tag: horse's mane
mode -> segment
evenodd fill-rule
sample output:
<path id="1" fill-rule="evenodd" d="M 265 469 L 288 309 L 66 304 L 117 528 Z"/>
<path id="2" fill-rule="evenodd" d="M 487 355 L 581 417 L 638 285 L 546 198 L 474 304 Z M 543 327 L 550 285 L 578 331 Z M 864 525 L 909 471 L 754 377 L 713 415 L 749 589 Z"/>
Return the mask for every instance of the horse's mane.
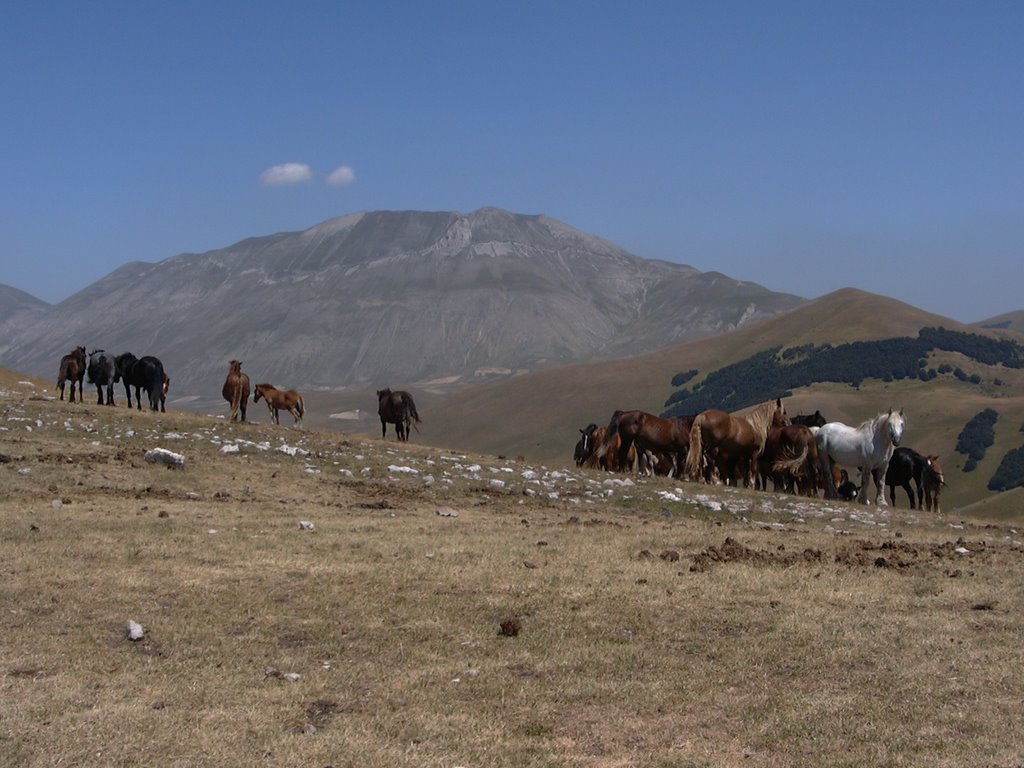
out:
<path id="1" fill-rule="evenodd" d="M 868 419 L 858 425 L 857 429 L 867 431 L 873 432 L 877 425 L 884 421 L 888 421 L 895 412 L 891 411 L 885 412 L 881 412 L 875 416 Z"/>
<path id="2" fill-rule="evenodd" d="M 758 406 L 754 411 L 742 417 L 747 421 L 763 440 L 767 433 L 772 421 L 774 414 L 778 407 L 777 401 L 768 401 Z"/>

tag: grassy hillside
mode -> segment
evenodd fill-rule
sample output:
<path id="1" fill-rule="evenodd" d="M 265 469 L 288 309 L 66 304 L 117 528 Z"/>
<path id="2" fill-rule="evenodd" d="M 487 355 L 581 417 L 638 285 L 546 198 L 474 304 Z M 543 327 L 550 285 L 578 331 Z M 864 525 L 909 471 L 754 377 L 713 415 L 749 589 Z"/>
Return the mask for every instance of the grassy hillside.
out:
<path id="1" fill-rule="evenodd" d="M 615 409 L 639 408 L 659 414 L 672 391 L 671 380 L 676 373 L 698 368 L 697 382 L 710 371 L 775 346 L 848 342 L 914 335 L 924 326 L 942 326 L 948 329 L 1006 337 L 1006 333 L 987 331 L 915 309 L 900 302 L 849 288 L 752 327 L 700 341 L 671 346 L 654 353 L 607 363 L 569 366 L 470 389 L 421 410 L 425 420 L 420 440 L 437 445 L 459 445 L 490 454 L 523 455 L 533 460 L 556 462 L 569 459 L 580 428 L 591 422 L 606 423 Z M 857 390 L 847 385 L 819 384 L 796 390 L 786 403 L 790 413 L 821 411 L 827 418 L 855 424 L 890 407 L 904 407 L 909 423 L 905 444 L 920 451 L 940 455 L 950 485 L 942 499 L 950 509 L 967 506 L 990 495 L 985 486 L 1006 450 L 1016 446 L 1014 432 L 1024 418 L 1024 371 L 988 367 L 955 353 L 931 354 L 928 365 L 947 363 L 982 378 L 981 385 L 968 384 L 945 375 L 929 382 L 865 380 Z M 956 438 L 966 421 L 987 406 L 1001 413 L 997 442 L 974 473 L 961 473 L 962 457 L 953 453 Z"/>
<path id="2" fill-rule="evenodd" d="M 997 329 L 1013 331 L 1019 333 L 1024 333 L 1024 310 L 1019 310 L 997 316 L 975 323 L 976 326 L 989 329 Z"/>

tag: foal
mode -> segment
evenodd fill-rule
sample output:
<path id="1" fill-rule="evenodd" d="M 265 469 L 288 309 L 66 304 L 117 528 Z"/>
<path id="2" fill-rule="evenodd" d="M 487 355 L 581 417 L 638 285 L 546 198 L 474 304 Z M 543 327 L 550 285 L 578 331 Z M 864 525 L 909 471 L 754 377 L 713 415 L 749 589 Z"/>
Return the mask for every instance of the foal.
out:
<path id="1" fill-rule="evenodd" d="M 304 404 L 302 396 L 295 390 L 282 391 L 267 383 L 256 384 L 253 397 L 254 403 L 259 401 L 262 396 L 266 401 L 274 423 L 279 425 L 279 410 L 286 410 L 292 415 L 296 425 L 300 425 L 304 414 Z"/>

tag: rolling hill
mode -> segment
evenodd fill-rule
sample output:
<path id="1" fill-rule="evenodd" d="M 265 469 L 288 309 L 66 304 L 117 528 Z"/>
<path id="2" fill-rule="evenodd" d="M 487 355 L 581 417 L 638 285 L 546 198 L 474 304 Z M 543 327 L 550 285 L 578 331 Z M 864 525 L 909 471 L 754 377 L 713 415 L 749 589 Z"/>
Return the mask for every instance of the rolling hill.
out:
<path id="1" fill-rule="evenodd" d="M 697 369 L 700 376 L 772 347 L 861 341 L 915 335 L 924 326 L 938 326 L 969 333 L 993 333 L 925 312 L 898 301 L 847 288 L 763 322 L 718 336 L 674 345 L 635 357 L 599 363 L 565 366 L 465 390 L 447 401 L 421 409 L 424 419 L 422 441 L 491 453 L 524 456 L 554 463 L 570 461 L 578 430 L 591 422 L 606 424 L 615 409 L 639 408 L 660 414 L 672 390 L 671 379 L 678 372 Z M 1024 442 L 1018 428 L 1024 418 L 1024 371 L 983 365 L 956 353 L 936 353 L 931 360 L 936 366 L 946 362 L 982 379 L 977 385 L 945 375 L 928 382 L 866 380 L 857 388 L 842 384 L 818 383 L 794 391 L 786 403 L 790 413 L 821 411 L 830 419 L 855 424 L 890 407 L 904 407 L 908 417 L 907 444 L 925 453 L 938 454 L 947 473 L 946 507 L 964 508 L 993 496 L 985 487 L 1004 452 Z M 959 431 L 971 417 L 988 406 L 1000 412 L 996 443 L 972 474 L 960 471 L 965 458 L 953 451 Z"/>

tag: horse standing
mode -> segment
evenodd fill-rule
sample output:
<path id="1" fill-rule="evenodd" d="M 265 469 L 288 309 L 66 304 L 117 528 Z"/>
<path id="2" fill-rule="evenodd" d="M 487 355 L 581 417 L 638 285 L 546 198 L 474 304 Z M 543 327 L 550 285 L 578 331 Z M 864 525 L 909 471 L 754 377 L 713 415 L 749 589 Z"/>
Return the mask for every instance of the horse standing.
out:
<path id="1" fill-rule="evenodd" d="M 672 458 L 673 476 L 679 476 L 684 458 L 690 447 L 690 428 L 693 416 L 665 418 L 640 410 L 616 411 L 612 415 L 599 451 L 600 458 L 612 450 L 616 450 L 616 463 L 621 472 L 627 466 L 632 467 L 629 457 L 630 450 L 635 450 L 637 455 L 647 451 L 668 455 Z M 617 437 L 619 441 L 617 451 L 612 444 Z"/>
<path id="2" fill-rule="evenodd" d="M 869 478 L 874 480 L 876 491 L 875 505 L 886 506 L 884 479 L 892 453 L 902 440 L 905 427 L 905 420 L 902 409 L 898 412 L 890 411 L 868 420 L 854 428 L 839 422 L 830 422 L 818 429 L 816 437 L 821 467 L 827 483 L 827 498 L 837 498 L 836 486 L 832 480 L 831 467 L 832 462 L 842 466 L 859 468 L 861 473 L 858 501 L 863 504 L 867 504 Z"/>
<path id="3" fill-rule="evenodd" d="M 151 411 L 165 411 L 166 390 L 164 381 L 165 375 L 162 362 L 158 358 L 151 356 L 137 358 L 131 353 L 123 353 L 115 358 L 115 374 L 112 382 L 123 381 L 128 407 L 132 408 L 131 387 L 135 387 L 136 405 L 138 410 L 142 410 L 141 389 L 146 391 Z"/>
<path id="4" fill-rule="evenodd" d="M 723 457 L 725 462 L 722 480 L 728 483 L 734 483 L 737 470 L 743 475 L 745 487 L 749 487 L 752 473 L 766 442 L 768 430 L 773 423 L 788 423 L 780 398 L 760 404 L 748 414 L 737 416 L 718 410 L 706 410 L 695 416 L 690 433 L 690 442 L 686 460 L 686 473 L 692 479 L 699 479 L 710 457 Z"/>
<path id="5" fill-rule="evenodd" d="M 410 425 L 418 430 L 417 424 L 421 422 L 413 399 L 407 391 L 393 391 L 388 388 L 376 391 L 379 405 L 378 412 L 382 426 L 382 439 L 386 439 L 386 430 L 388 422 L 394 424 L 398 441 L 408 441 Z"/>
<path id="6" fill-rule="evenodd" d="M 924 491 L 924 509 L 940 514 L 939 493 L 946 484 L 943 471 L 936 455 L 925 456 L 927 463 L 922 476 L 922 483 Z"/>
<path id="7" fill-rule="evenodd" d="M 84 346 L 78 346 L 70 353 L 62 357 L 60 362 L 58 379 L 55 388 L 60 390 L 60 399 L 63 401 L 66 381 L 71 383 L 69 402 L 75 402 L 75 386 L 77 381 L 80 402 L 83 396 L 82 391 L 82 385 L 86 370 L 86 351 Z"/>
<path id="8" fill-rule="evenodd" d="M 98 405 L 115 405 L 113 393 L 113 387 L 116 370 L 114 358 L 100 348 L 90 353 L 87 368 L 88 382 L 97 386 Z M 104 398 L 104 386 L 106 390 L 106 398 Z"/>
<path id="9" fill-rule="evenodd" d="M 908 495 L 911 509 L 920 508 L 924 502 L 924 497 L 922 481 L 924 473 L 928 465 L 928 460 L 914 449 L 904 446 L 895 449 L 890 459 L 885 476 L 885 483 L 889 490 L 889 497 L 891 505 L 896 507 L 896 486 L 902 487 Z M 910 484 L 912 479 L 917 490 L 916 500 L 914 490 Z"/>
<path id="10" fill-rule="evenodd" d="M 758 459 L 758 480 L 762 490 L 767 490 L 767 479 L 770 475 L 777 489 L 780 485 L 790 492 L 799 492 L 805 495 L 816 495 L 818 467 L 819 463 L 816 441 L 814 435 L 809 427 L 796 424 L 778 424 L 771 427 L 767 435 L 765 445 Z"/>
<path id="11" fill-rule="evenodd" d="M 626 465 L 619 466 L 619 450 L 621 446 L 621 435 L 615 435 L 611 440 L 608 450 L 602 453 L 600 449 L 604 443 L 608 428 L 590 424 L 586 429 L 580 430 L 582 435 L 576 446 L 574 457 L 578 466 L 584 466 L 588 468 L 598 468 L 611 472 L 632 470 L 637 459 L 637 452 L 635 446 L 631 446 L 626 453 Z"/>
<path id="12" fill-rule="evenodd" d="M 302 396 L 295 390 L 282 391 L 270 384 L 262 383 L 255 386 L 253 400 L 256 404 L 262 396 L 266 401 L 274 423 L 280 425 L 279 410 L 287 410 L 293 417 L 295 424 L 300 424 L 304 415 L 304 402 Z"/>
<path id="13" fill-rule="evenodd" d="M 222 396 L 230 405 L 230 421 L 237 421 L 240 412 L 241 422 L 246 421 L 247 402 L 250 394 L 250 380 L 247 374 L 241 371 L 242 362 L 232 359 L 229 363 L 229 371 L 222 389 Z"/>
<path id="14" fill-rule="evenodd" d="M 821 427 L 828 422 L 820 412 L 820 410 L 816 410 L 814 414 L 807 415 L 805 414 L 799 414 L 790 418 L 793 425 L 800 425 L 808 427 Z"/>

